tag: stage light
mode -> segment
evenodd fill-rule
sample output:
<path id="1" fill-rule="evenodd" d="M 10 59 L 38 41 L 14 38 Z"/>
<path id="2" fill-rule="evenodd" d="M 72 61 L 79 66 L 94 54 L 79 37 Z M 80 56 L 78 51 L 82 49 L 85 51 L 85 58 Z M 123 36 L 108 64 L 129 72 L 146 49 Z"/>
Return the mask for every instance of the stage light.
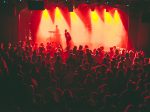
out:
<path id="1" fill-rule="evenodd" d="M 92 1 L 90 0 L 86 0 L 86 3 L 90 3 Z"/>
<path id="2" fill-rule="evenodd" d="M 107 9 L 104 9 L 104 19 L 105 23 L 110 24 L 112 23 L 113 19 L 110 13 L 105 10 Z"/>
<path id="3" fill-rule="evenodd" d="M 111 2 L 107 1 L 106 0 L 106 4 L 109 4 Z"/>
<path id="4" fill-rule="evenodd" d="M 109 12 L 109 8 L 106 4 L 105 9 L 106 10 L 104 11 Z"/>
<path id="5" fill-rule="evenodd" d="M 38 30 L 36 36 L 37 34 L 37 40 L 36 41 L 40 43 L 43 42 L 41 43 L 45 43 L 46 39 L 48 39 L 50 37 L 50 33 L 48 32 L 51 28 L 51 24 L 52 24 L 49 13 L 47 9 L 46 9 L 42 11 L 41 20 L 40 21 Z"/>
<path id="6" fill-rule="evenodd" d="M 93 11 L 95 10 L 95 6 L 93 5 L 90 6 L 92 12 Z"/>
<path id="7" fill-rule="evenodd" d="M 105 48 L 109 50 L 109 47 L 114 46 L 125 47 L 126 43 L 127 35 L 128 37 L 126 30 L 124 29 L 124 25 L 122 21 L 121 16 L 122 16 L 120 12 L 121 10 L 118 11 L 117 8 L 112 8 L 111 6 L 104 4 L 103 6 L 99 7 L 98 7 L 96 3 L 88 4 L 84 3 L 79 5 L 78 9 L 72 8 L 73 12 L 69 12 L 67 11 L 71 11 L 67 9 L 67 4 L 65 4 L 64 8 L 60 6 L 56 8 L 56 4 L 53 5 L 51 9 L 53 10 L 43 10 L 41 15 L 41 11 L 31 11 L 37 15 L 40 14 L 41 16 L 41 20 L 39 20 L 39 25 L 36 31 L 35 32 L 35 41 L 38 43 L 42 42 L 45 43 L 55 36 L 54 32 L 55 30 L 55 26 L 58 25 L 59 31 L 61 36 L 61 40 L 62 46 L 64 49 L 66 46 L 66 42 L 64 34 L 64 29 L 67 29 L 72 37 L 72 40 L 73 44 L 77 46 L 82 45 L 88 45 L 90 49 L 96 48 L 100 46 L 104 46 Z M 36 19 L 34 15 L 33 21 L 35 19 Z M 71 2 L 73 5 L 74 6 L 74 2 Z M 95 6 L 93 8 L 92 4 L 93 5 Z M 68 2 L 71 0 L 67 0 Z M 6 0 L 6 2 L 7 4 L 7 0 Z M 37 22 L 34 23 L 37 24 Z M 21 14 L 24 15 L 26 14 Z"/>
<path id="8" fill-rule="evenodd" d="M 67 4 L 66 2 L 68 9 L 69 12 L 73 12 L 73 5 L 71 1 L 67 1 Z"/>
<path id="9" fill-rule="evenodd" d="M 91 20 L 94 24 L 95 21 L 96 24 L 99 20 L 99 17 L 96 11 L 92 11 L 94 12 L 91 12 Z"/>
<path id="10" fill-rule="evenodd" d="M 114 19 L 115 23 L 119 23 L 121 21 L 120 18 L 119 14 L 117 10 L 115 10 L 114 15 Z"/>
<path id="11" fill-rule="evenodd" d="M 60 7 L 56 7 L 55 12 L 55 17 L 57 18 L 61 18 L 61 12 L 59 8 Z"/>
<path id="12" fill-rule="evenodd" d="M 108 8 L 106 8 L 106 12 L 109 12 Z"/>
<path id="13" fill-rule="evenodd" d="M 68 8 L 69 12 L 73 12 L 73 6 L 68 6 Z"/>
<path id="14" fill-rule="evenodd" d="M 108 12 L 109 12 L 109 9 L 111 9 L 109 5 L 107 4 L 105 4 L 104 7 L 105 7 L 105 11 Z"/>

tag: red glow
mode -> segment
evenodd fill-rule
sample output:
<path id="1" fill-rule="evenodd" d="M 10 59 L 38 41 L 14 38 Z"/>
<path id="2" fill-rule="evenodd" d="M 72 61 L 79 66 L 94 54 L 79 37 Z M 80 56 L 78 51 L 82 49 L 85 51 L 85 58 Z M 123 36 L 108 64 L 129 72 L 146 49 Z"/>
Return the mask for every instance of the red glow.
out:
<path id="1" fill-rule="evenodd" d="M 87 36 L 89 36 L 88 32 L 85 27 L 83 22 L 81 20 L 76 13 L 77 12 L 72 12 L 70 13 L 71 21 L 71 32 L 70 32 L 72 36 L 72 41 L 73 39 L 74 44 L 78 46 L 82 44 L 82 45 L 89 44 L 89 37 Z"/>
<path id="2" fill-rule="evenodd" d="M 87 20 L 80 16 L 79 17 L 79 13 L 81 14 L 79 9 L 74 9 L 74 12 L 68 12 L 66 13 L 67 15 L 69 14 L 68 20 L 70 20 L 70 24 L 66 21 L 64 13 L 63 14 L 57 6 L 54 13 L 55 19 L 53 23 L 47 10 L 44 10 L 42 15 L 41 20 L 37 34 L 37 39 L 38 43 L 41 42 L 45 42 L 49 41 L 49 38 L 57 38 L 55 34 L 50 33 L 49 31 L 55 31 L 56 29 L 56 25 L 58 25 L 60 40 L 63 47 L 64 49 L 66 46 L 64 34 L 64 30 L 67 29 L 70 33 L 71 34 L 73 43 L 78 46 L 81 44 L 83 45 L 87 45 L 92 49 L 96 47 L 103 46 L 107 49 L 104 50 L 110 49 L 108 48 L 114 46 L 122 47 L 126 48 L 127 42 L 127 32 L 125 29 L 121 19 L 118 11 L 116 9 L 113 14 L 110 8 L 110 11 L 108 12 L 107 13 L 105 8 L 104 10 L 103 17 L 101 17 L 99 13 L 103 13 L 95 9 L 95 11 L 90 11 L 84 16 L 90 17 L 90 21 L 85 21 Z M 104 18 L 104 22 L 102 19 L 100 18 Z"/>
<path id="3" fill-rule="evenodd" d="M 113 23 L 113 19 L 110 13 L 105 10 L 107 9 L 104 9 L 104 20 L 106 24 L 112 24 Z"/>
<path id="4" fill-rule="evenodd" d="M 115 23 L 117 23 L 121 22 L 121 20 L 119 14 L 117 10 L 115 10 L 114 15 L 114 19 Z"/>
<path id="5" fill-rule="evenodd" d="M 49 29 L 50 31 L 51 27 L 50 24 L 51 26 L 52 22 L 49 15 L 48 11 L 45 9 L 42 14 L 41 20 L 40 23 L 37 33 L 37 39 L 36 39 L 38 43 L 45 43 L 48 39 L 50 36 Z"/>

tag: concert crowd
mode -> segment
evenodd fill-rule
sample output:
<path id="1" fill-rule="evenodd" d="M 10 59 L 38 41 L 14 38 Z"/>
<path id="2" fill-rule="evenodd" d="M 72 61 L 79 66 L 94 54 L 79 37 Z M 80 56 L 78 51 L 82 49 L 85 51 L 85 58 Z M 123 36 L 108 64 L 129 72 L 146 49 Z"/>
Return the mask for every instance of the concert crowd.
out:
<path id="1" fill-rule="evenodd" d="M 52 43 L 47 43 L 47 45 L 41 44 L 38 46 L 36 43 L 32 44 L 29 42 L 19 42 L 14 44 L 10 43 L 5 45 L 1 42 L 0 51 L 0 112 L 150 112 L 150 59 L 146 57 L 143 51 L 139 51 L 123 49 L 118 48 L 115 46 L 111 47 L 109 51 L 105 51 L 103 46 L 101 46 L 92 50 L 86 45 L 75 46 L 71 49 L 63 50 L 60 45 L 55 48 Z"/>

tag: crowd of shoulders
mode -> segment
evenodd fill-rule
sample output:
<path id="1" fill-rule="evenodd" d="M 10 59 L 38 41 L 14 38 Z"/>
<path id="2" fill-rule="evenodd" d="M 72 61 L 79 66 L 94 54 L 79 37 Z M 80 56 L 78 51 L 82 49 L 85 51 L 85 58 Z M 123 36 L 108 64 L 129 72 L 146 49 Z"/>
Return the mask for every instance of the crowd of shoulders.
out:
<path id="1" fill-rule="evenodd" d="M 71 49 L 64 50 L 60 45 L 55 46 L 53 43 L 48 43 L 45 45 L 41 43 L 39 46 L 35 43 L 31 44 L 30 42 L 21 42 L 15 43 L 16 44 L 9 43 L 5 45 L 1 42 L 0 51 L 0 86 L 1 90 L 0 95 L 0 99 L 1 109 L 6 111 L 13 110 L 16 112 L 50 112 L 73 112 L 77 111 L 79 112 L 83 111 L 90 112 L 149 112 L 150 110 L 149 103 L 150 105 L 150 59 L 146 57 L 143 51 L 130 50 L 119 48 L 115 46 L 111 47 L 109 51 L 105 51 L 103 46 L 91 50 L 87 45 L 85 46 L 80 45 L 79 47 L 75 46 Z"/>

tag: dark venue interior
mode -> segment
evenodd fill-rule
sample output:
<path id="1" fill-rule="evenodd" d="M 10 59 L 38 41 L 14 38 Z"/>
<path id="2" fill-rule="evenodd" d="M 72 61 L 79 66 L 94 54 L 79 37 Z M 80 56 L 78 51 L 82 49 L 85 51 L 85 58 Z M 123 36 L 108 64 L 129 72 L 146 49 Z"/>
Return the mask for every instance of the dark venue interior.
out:
<path id="1" fill-rule="evenodd" d="M 150 30 L 150 0 L 0 0 L 0 112 L 150 112 Z"/>

